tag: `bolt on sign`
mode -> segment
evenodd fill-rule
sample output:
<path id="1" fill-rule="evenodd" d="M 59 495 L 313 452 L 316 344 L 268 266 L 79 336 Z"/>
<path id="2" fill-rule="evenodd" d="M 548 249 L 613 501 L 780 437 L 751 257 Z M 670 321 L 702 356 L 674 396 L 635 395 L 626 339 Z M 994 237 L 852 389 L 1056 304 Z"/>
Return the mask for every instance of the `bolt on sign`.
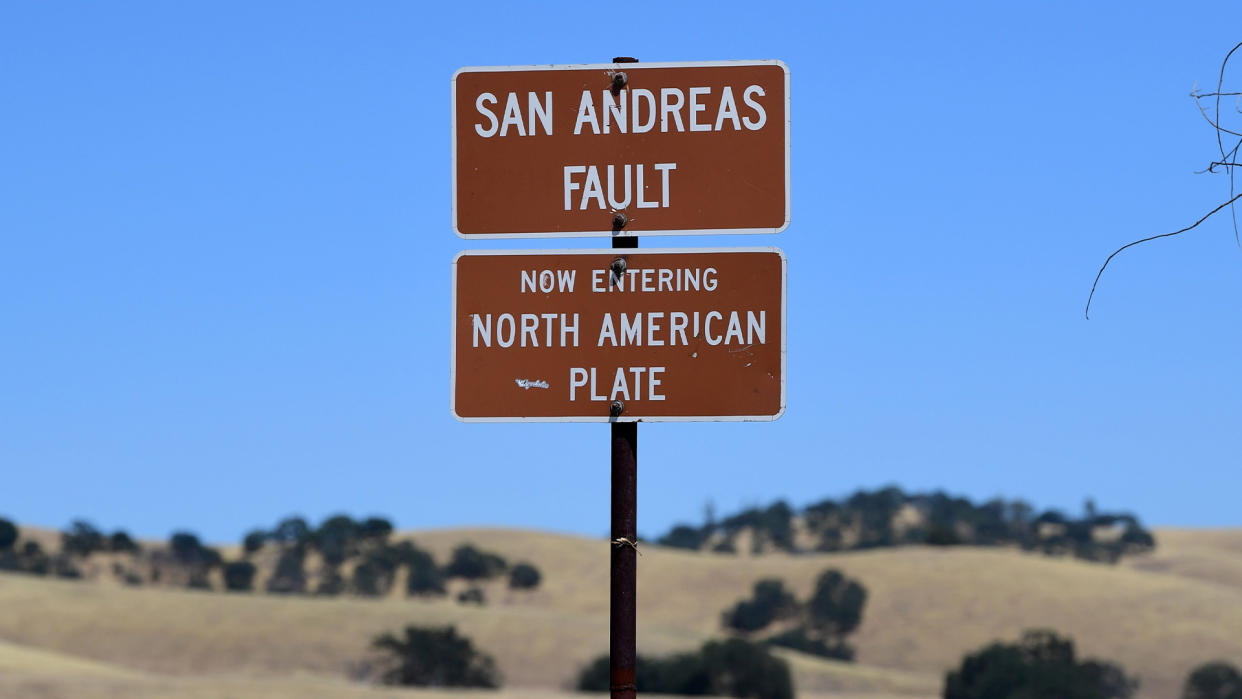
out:
<path id="1" fill-rule="evenodd" d="M 453 414 L 462 421 L 759 421 L 779 419 L 785 408 L 785 256 L 776 248 L 733 248 L 725 249 L 523 251 L 466 251 L 454 258 L 451 389 Z"/>
<path id="2" fill-rule="evenodd" d="M 781 61 L 739 61 L 733 62 L 612 64 L 462 68 L 452 79 L 453 229 L 462 238 L 620 236 L 780 232 L 789 224 L 789 108 L 788 69 Z"/>

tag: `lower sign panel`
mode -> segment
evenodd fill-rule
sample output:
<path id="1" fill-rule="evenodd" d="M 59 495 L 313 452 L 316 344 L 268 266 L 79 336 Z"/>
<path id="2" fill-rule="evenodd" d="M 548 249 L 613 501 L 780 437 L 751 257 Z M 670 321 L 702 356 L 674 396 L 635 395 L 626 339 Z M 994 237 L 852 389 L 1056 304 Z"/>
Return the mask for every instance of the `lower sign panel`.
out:
<path id="1" fill-rule="evenodd" d="M 452 411 L 462 421 L 755 421 L 779 419 L 785 409 L 785 256 L 775 248 L 665 250 L 487 251 L 463 252 L 453 261 Z"/>

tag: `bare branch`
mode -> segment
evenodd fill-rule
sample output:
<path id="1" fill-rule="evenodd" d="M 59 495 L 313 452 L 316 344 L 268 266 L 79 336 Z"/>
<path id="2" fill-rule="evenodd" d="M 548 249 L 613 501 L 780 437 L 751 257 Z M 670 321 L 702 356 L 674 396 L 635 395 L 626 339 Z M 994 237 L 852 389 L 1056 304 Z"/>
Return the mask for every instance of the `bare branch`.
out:
<path id="1" fill-rule="evenodd" d="M 1227 54 L 1222 62 L 1218 80 L 1215 109 L 1216 123 L 1220 123 L 1220 95 L 1222 91 L 1225 72 L 1231 56 L 1242 46 L 1242 42 L 1238 42 Z M 1236 207 L 1231 206 L 1231 215 L 1233 227 L 1235 234 L 1235 244 L 1242 250 L 1242 239 L 1239 235 Z M 1217 139 L 1222 161 L 1227 161 L 1232 157 L 1226 154 L 1221 137 L 1221 129 L 1217 125 Z M 1234 197 L 1235 187 L 1234 171 L 1229 167 L 1230 187 L 1230 197 Z M 1232 152 L 1237 152 L 1237 145 Z"/>
<path id="2" fill-rule="evenodd" d="M 1223 92 L 1224 78 L 1230 59 L 1242 46 L 1240 41 L 1226 55 L 1222 61 L 1216 91 L 1209 93 L 1201 93 L 1196 84 L 1189 93 L 1203 118 L 1212 126 L 1216 133 L 1220 160 L 1210 162 L 1207 168 L 1196 173 L 1216 173 L 1217 166 L 1228 172 L 1230 184 L 1229 199 L 1215 208 L 1187 227 L 1171 232 L 1139 239 L 1122 246 L 1111 253 L 1100 267 L 1093 282 L 1084 311 L 1084 317 L 1089 320 L 1089 313 L 1094 294 L 1103 273 L 1114 257 L 1128 248 L 1150 241 L 1179 235 L 1195 228 L 1226 207 L 1230 208 L 1236 244 L 1242 250 L 1242 238 L 1239 234 L 1238 217 L 1235 204 L 1242 196 L 1237 192 L 1234 168 L 1239 166 L 1238 155 L 1242 147 L 1242 133 L 1227 129 L 1222 126 L 1220 104 L 1222 95 L 1238 97 L 1235 110 L 1242 114 L 1242 92 Z M 1214 116 L 1210 116 L 1202 103 L 1202 98 L 1214 97 Z M 1223 134 L 1240 137 L 1231 150 L 1225 149 Z"/>
<path id="3" fill-rule="evenodd" d="M 1224 208 L 1231 205 L 1240 198 L 1242 198 L 1242 194 L 1238 194 L 1220 205 L 1189 226 L 1176 231 L 1148 237 L 1131 242 L 1119 248 L 1110 254 L 1099 270 L 1092 287 L 1084 313 L 1085 317 L 1089 320 L 1089 310 L 1096 286 L 1104 270 L 1117 254 L 1130 247 L 1157 239 L 1175 236 L 1193 229 Z"/>
<path id="4" fill-rule="evenodd" d="M 1219 166 L 1226 167 L 1233 167 L 1242 166 L 1242 163 L 1234 162 L 1230 162 L 1212 161 L 1207 168 L 1195 172 L 1195 174 L 1214 173 L 1216 172 L 1215 167 Z"/>
<path id="5" fill-rule="evenodd" d="M 1242 137 L 1242 133 L 1236 132 L 1222 127 L 1208 115 L 1206 110 L 1198 100 L 1197 96 L 1195 99 L 1196 105 L 1205 119 L 1218 133 L 1218 141 L 1220 141 L 1219 134 L 1221 133 L 1225 133 L 1236 136 Z M 1219 146 L 1223 149 L 1223 143 Z"/>

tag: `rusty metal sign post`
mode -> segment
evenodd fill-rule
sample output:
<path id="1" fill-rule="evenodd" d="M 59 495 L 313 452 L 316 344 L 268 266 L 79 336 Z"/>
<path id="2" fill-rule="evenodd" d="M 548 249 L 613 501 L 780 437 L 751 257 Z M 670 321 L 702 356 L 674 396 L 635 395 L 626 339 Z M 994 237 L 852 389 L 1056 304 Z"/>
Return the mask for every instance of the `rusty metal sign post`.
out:
<path id="1" fill-rule="evenodd" d="M 777 249 L 657 250 L 637 253 L 639 235 L 778 233 L 789 224 L 789 72 L 781 61 L 637 64 L 637 59 L 618 57 L 611 64 L 464 68 L 452 76 L 453 229 L 462 238 L 608 236 L 614 251 L 463 252 L 453 262 L 452 414 L 462 421 L 608 421 L 611 427 L 610 697 L 636 698 L 637 422 L 776 420 L 785 410 L 785 256 Z"/>
<path id="2" fill-rule="evenodd" d="M 614 420 L 610 426 L 610 542 L 612 549 L 610 557 L 610 634 L 609 655 L 610 699 L 637 699 L 636 607 L 637 578 L 637 422 L 619 422 Z M 613 237 L 613 249 L 637 249 L 638 237 Z M 624 213 L 614 223 L 614 228 L 619 229 L 625 224 Z M 614 63 L 634 63 L 634 59 L 614 57 Z M 610 406 L 610 414 L 620 414 L 616 406 Z"/>

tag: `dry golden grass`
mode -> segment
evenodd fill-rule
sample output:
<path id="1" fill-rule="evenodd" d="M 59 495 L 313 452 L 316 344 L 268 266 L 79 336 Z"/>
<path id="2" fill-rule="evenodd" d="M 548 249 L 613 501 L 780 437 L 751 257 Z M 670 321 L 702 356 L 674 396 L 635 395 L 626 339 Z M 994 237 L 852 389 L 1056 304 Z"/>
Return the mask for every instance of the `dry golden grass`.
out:
<path id="1" fill-rule="evenodd" d="M 834 566 L 861 580 L 870 592 L 863 625 L 855 636 L 859 666 L 897 669 L 934 678 L 933 688 L 964 654 L 995 639 L 1015 639 L 1023 628 L 1049 627 L 1075 638 L 1082 654 L 1116 661 L 1143 678 L 1142 696 L 1174 697 L 1189 670 L 1205 660 L 1221 657 L 1242 663 L 1242 574 L 1242 531 L 1157 531 L 1161 554 L 1112 567 L 1003 549 L 918 547 L 837 554 L 788 556 L 775 554 L 746 558 L 648 548 L 639 565 L 639 621 L 708 634 L 719 633 L 719 611 L 748 593 L 755 579 L 781 577 L 801 596 L 808 594 L 819 571 Z M 417 540 L 441 554 L 462 539 L 536 561 L 555 561 L 572 575 L 570 580 L 548 579 L 545 591 L 559 608 L 598 612 L 607 601 L 591 592 L 607 585 L 606 541 L 563 540 L 503 530 L 424 532 Z M 798 686 L 818 690 L 839 686 L 802 675 Z M 1177 561 L 1159 572 L 1142 569 L 1145 564 Z"/>
<path id="2" fill-rule="evenodd" d="M 443 561 L 454 546 L 466 541 L 539 566 L 545 579 L 537 592 L 511 592 L 498 582 L 487 587 L 488 605 L 482 608 L 435 600 L 282 597 L 131 588 L 0 575 L 0 689 L 3 697 L 138 697 L 436 697 L 434 693 L 396 693 L 349 682 L 373 635 L 409 624 L 454 624 L 495 658 L 506 680 L 505 697 L 561 696 L 582 664 L 607 650 L 608 542 L 512 529 L 421 531 L 413 537 Z M 1143 678 L 1143 697 L 1174 697 L 1186 673 L 1197 663 L 1219 657 L 1242 663 L 1242 530 L 1214 532 L 1158 531 L 1159 554 L 1113 567 L 1002 550 L 909 548 L 825 555 L 736 557 L 644 547 L 639 563 L 639 646 L 644 655 L 689 649 L 720 633 L 720 611 L 745 595 L 759 577 L 779 577 L 805 597 L 820 571 L 833 566 L 862 581 L 870 592 L 864 622 L 854 639 L 860 654 L 857 664 L 836 663 L 787 652 L 802 697 L 935 697 L 945 672 L 965 653 L 995 639 L 1014 639 L 1025 627 L 1048 627 L 1073 637 L 1085 655 L 1114 660 Z"/>
<path id="3" fill-rule="evenodd" d="M 1123 561 L 1123 565 L 1137 570 L 1179 576 L 1242 589 L 1242 530 L 1235 529 L 1219 530 L 1181 530 L 1170 529 L 1157 531 L 1158 547 L 1152 555 Z"/>

